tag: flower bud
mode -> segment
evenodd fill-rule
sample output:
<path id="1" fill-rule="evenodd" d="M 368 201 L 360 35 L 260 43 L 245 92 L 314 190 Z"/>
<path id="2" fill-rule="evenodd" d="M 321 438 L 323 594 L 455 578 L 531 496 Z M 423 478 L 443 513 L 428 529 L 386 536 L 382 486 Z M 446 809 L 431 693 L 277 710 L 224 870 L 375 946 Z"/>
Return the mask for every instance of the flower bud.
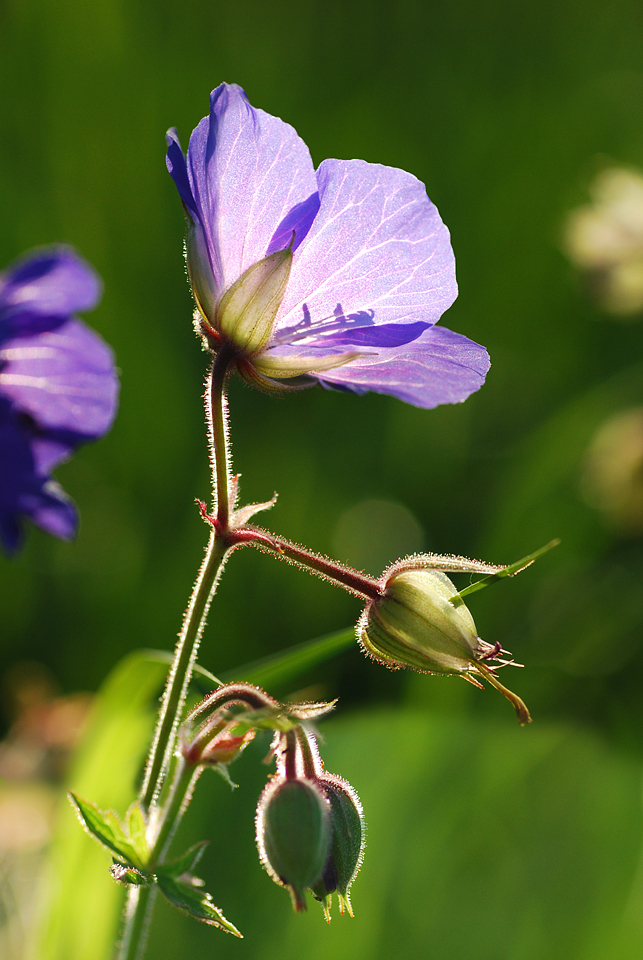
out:
<path id="1" fill-rule="evenodd" d="M 284 296 L 290 273 L 293 252 L 288 248 L 272 254 L 248 269 L 224 294 L 217 307 L 215 327 L 246 355 L 251 357 L 259 352 L 269 341 L 277 313 Z"/>
<path id="2" fill-rule="evenodd" d="M 468 672 L 478 647 L 477 631 L 471 614 L 464 604 L 454 607 L 448 600 L 457 594 L 455 586 L 443 572 L 434 570 L 401 568 L 392 572 L 382 597 L 369 603 L 358 624 L 358 638 L 365 651 L 375 659 L 392 667 L 408 667 L 421 672 L 448 674 Z"/>
<path id="3" fill-rule="evenodd" d="M 221 764 L 227 765 L 236 759 L 254 737 L 254 730 L 250 730 L 241 736 L 233 736 L 224 734 L 213 739 L 203 750 L 198 762 L 210 765 Z"/>
<path id="4" fill-rule="evenodd" d="M 330 922 L 330 910 L 331 894 L 336 891 L 338 895 L 341 914 L 346 909 L 350 916 L 353 916 L 349 893 L 350 887 L 362 863 L 365 840 L 365 827 L 362 807 L 356 792 L 347 781 L 333 774 L 322 774 L 315 783 L 323 790 L 330 803 L 330 818 L 331 836 L 329 853 L 320 878 L 312 888 L 313 895 L 323 903 L 327 921 Z"/>
<path id="5" fill-rule="evenodd" d="M 442 571 L 415 567 L 403 563 L 391 569 L 383 595 L 367 604 L 357 626 L 358 639 L 367 655 L 393 669 L 405 667 L 424 673 L 462 676 L 477 686 L 483 687 L 476 677 L 485 679 L 508 699 L 515 708 L 519 721 L 523 725 L 531 721 L 528 709 L 520 698 L 501 684 L 490 661 L 502 665 L 514 662 L 499 659 L 498 653 L 506 653 L 499 644 L 492 646 L 479 638 L 472 616 L 460 598 L 456 604 L 449 602 L 459 594 L 450 579 Z"/>
<path id="6" fill-rule="evenodd" d="M 267 785 L 259 801 L 256 819 L 256 837 L 260 858 L 264 867 L 276 883 L 289 889 L 295 911 L 299 912 L 306 909 L 304 889 L 313 887 L 319 879 L 328 857 L 330 841 L 330 803 L 322 791 L 310 779 L 275 779 Z"/>

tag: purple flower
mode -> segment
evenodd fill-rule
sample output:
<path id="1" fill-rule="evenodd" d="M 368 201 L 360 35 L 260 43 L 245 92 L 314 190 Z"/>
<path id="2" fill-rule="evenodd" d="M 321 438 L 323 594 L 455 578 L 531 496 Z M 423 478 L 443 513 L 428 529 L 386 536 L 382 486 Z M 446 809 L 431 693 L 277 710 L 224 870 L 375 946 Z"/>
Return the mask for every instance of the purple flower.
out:
<path id="1" fill-rule="evenodd" d="M 110 427 L 117 408 L 118 384 L 111 350 L 99 336 L 71 315 L 94 307 L 100 297 L 101 285 L 94 271 L 69 248 L 58 247 L 35 252 L 12 265 L 0 278 L 0 539 L 9 553 L 18 549 L 22 538 L 21 519 L 26 516 L 49 533 L 67 540 L 74 535 L 78 521 L 74 506 L 49 473 L 79 445 L 102 436 Z"/>
<path id="2" fill-rule="evenodd" d="M 193 131 L 185 158 L 174 130 L 168 132 L 167 164 L 188 216 L 187 264 L 196 301 L 198 326 L 212 349 L 226 343 L 241 376 L 267 390 L 281 388 L 284 380 L 305 376 L 323 384 L 362 393 L 372 389 L 426 408 L 445 402 L 460 402 L 482 385 L 490 362 L 485 348 L 435 323 L 457 296 L 454 260 L 448 232 L 420 181 L 402 170 L 357 160 L 325 160 L 315 172 L 308 149 L 294 129 L 283 121 L 251 106 L 240 86 L 223 84 L 212 92 L 210 113 Z"/>

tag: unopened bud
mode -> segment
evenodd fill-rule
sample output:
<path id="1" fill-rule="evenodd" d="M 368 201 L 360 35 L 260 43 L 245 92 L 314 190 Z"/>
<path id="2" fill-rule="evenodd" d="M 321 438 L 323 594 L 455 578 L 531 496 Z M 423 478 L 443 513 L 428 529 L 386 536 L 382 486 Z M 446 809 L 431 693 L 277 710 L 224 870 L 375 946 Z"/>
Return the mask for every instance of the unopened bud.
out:
<path id="1" fill-rule="evenodd" d="M 247 356 L 252 357 L 269 342 L 277 313 L 284 296 L 290 273 L 293 252 L 288 248 L 270 255 L 248 269 L 226 292 L 217 306 L 215 327 Z"/>
<path id="2" fill-rule="evenodd" d="M 459 594 L 450 579 L 442 571 L 416 568 L 402 564 L 392 569 L 382 596 L 369 602 L 356 626 L 360 644 L 368 655 L 393 669 L 408 668 L 425 673 L 461 676 L 478 686 L 482 686 L 476 678 L 484 678 L 510 700 L 522 725 L 531 721 L 529 712 L 521 699 L 501 684 L 491 663 L 494 659 L 501 665 L 512 662 L 500 659 L 499 654 L 504 653 L 499 644 L 492 646 L 479 638 L 472 616 L 460 598 L 456 604 L 449 602 Z"/>
<path id="3" fill-rule="evenodd" d="M 330 838 L 330 804 L 322 791 L 311 781 L 304 779 L 274 779 L 265 789 L 260 799 L 256 819 L 256 836 L 259 853 L 262 864 L 275 882 L 286 887 L 290 893 L 295 911 L 300 912 L 306 909 L 304 889 L 313 887 L 319 880 L 328 857 Z"/>
<path id="4" fill-rule="evenodd" d="M 471 614 L 463 603 L 456 608 L 448 600 L 458 592 L 451 580 L 441 571 L 417 569 L 401 569 L 391 574 L 382 597 L 369 603 L 358 625 L 359 640 L 366 652 L 374 658 L 392 667 L 408 667 L 421 672 L 450 674 L 468 672 L 475 657 L 478 644 L 477 631 Z"/>
<path id="5" fill-rule="evenodd" d="M 356 792 L 347 781 L 333 774 L 322 774 L 315 783 L 323 790 L 330 803 L 330 818 L 331 836 L 329 853 L 320 878 L 312 888 L 313 895 L 323 903 L 326 919 L 330 922 L 330 910 L 331 894 L 336 891 L 338 895 L 341 914 L 346 909 L 350 916 L 353 916 L 349 893 L 351 885 L 361 866 L 365 841 L 365 827 L 362 807 Z"/>
<path id="6" fill-rule="evenodd" d="M 204 747 L 198 762 L 205 764 L 220 764 L 227 765 L 236 759 L 254 737 L 254 730 L 250 730 L 241 736 L 232 736 L 224 734 L 215 738 Z"/>

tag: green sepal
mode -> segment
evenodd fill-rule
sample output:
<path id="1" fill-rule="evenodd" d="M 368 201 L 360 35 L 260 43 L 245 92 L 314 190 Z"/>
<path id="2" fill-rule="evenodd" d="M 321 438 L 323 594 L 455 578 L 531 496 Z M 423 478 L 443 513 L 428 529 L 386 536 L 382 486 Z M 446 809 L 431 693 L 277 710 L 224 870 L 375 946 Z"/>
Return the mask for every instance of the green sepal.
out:
<path id="1" fill-rule="evenodd" d="M 243 936 L 232 923 L 225 918 L 220 909 L 213 903 L 211 895 L 201 889 L 203 882 L 192 876 L 186 881 L 177 879 L 159 871 L 157 875 L 158 888 L 173 905 L 197 919 L 240 938 Z"/>
<path id="2" fill-rule="evenodd" d="M 213 326 L 248 357 L 253 357 L 263 349 L 270 339 L 277 314 L 285 294 L 292 262 L 292 251 L 290 247 L 274 253 L 248 268 L 236 282 L 222 296 L 217 306 Z"/>
<path id="3" fill-rule="evenodd" d="M 210 841 L 205 840 L 198 843 L 192 846 L 179 857 L 173 860 L 167 862 L 157 868 L 157 876 L 162 875 L 170 877 L 178 877 L 185 873 L 192 871 L 202 856 Z"/>
<path id="4" fill-rule="evenodd" d="M 130 836 L 114 811 L 102 811 L 95 804 L 82 800 L 73 793 L 69 793 L 69 797 L 84 828 L 100 843 L 114 854 L 122 862 L 144 871 L 149 852 L 145 838 L 141 839 L 139 817 L 143 817 L 139 807 L 137 813 L 131 808 L 139 806 L 134 803 L 128 811 L 128 821 L 134 825 L 137 834 L 134 838 Z"/>
<path id="5" fill-rule="evenodd" d="M 510 576 L 514 576 L 529 566 L 538 558 L 550 550 L 559 545 L 561 541 L 558 538 L 551 541 L 547 544 L 534 552 L 511 564 L 501 569 L 496 572 L 484 577 L 460 591 L 450 598 L 449 602 L 456 607 L 460 606 L 463 602 L 463 598 L 486 587 L 491 584 L 503 578 Z"/>

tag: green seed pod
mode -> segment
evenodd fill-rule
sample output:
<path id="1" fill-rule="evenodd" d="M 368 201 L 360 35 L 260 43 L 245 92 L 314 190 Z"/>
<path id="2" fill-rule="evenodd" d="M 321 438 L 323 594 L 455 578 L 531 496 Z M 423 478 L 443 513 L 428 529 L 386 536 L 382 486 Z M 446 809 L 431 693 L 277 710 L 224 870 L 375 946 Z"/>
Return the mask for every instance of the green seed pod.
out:
<path id="1" fill-rule="evenodd" d="M 304 889 L 313 887 L 319 879 L 328 857 L 330 841 L 330 803 L 322 791 L 312 781 L 305 779 L 274 779 L 265 789 L 258 804 L 256 820 L 256 840 L 260 858 L 264 867 L 275 882 L 286 887 L 290 893 L 295 911 L 300 912 L 306 909 Z"/>
<path id="2" fill-rule="evenodd" d="M 324 773 L 316 781 L 318 786 L 322 788 L 330 803 L 331 840 L 329 854 L 320 878 L 312 888 L 313 895 L 323 903 L 326 920 L 330 922 L 331 894 L 336 891 L 338 895 L 341 914 L 346 909 L 349 915 L 353 916 L 349 893 L 351 885 L 361 866 L 365 842 L 365 825 L 361 803 L 353 787 L 345 780 L 336 775 Z"/>
<path id="3" fill-rule="evenodd" d="M 458 592 L 451 581 L 442 571 L 402 568 L 393 572 L 387 583 L 384 595 L 367 606 L 358 625 L 358 638 L 366 653 L 390 667 L 408 667 L 420 672 L 447 674 L 467 673 L 476 658 L 479 642 L 473 618 L 464 603 L 454 607 L 448 600 Z"/>
<path id="4" fill-rule="evenodd" d="M 277 313 L 284 296 L 290 273 L 293 252 L 288 248 L 271 255 L 248 269 L 225 293 L 217 306 L 214 326 L 241 351 L 248 357 L 254 356 L 268 343 Z"/>

